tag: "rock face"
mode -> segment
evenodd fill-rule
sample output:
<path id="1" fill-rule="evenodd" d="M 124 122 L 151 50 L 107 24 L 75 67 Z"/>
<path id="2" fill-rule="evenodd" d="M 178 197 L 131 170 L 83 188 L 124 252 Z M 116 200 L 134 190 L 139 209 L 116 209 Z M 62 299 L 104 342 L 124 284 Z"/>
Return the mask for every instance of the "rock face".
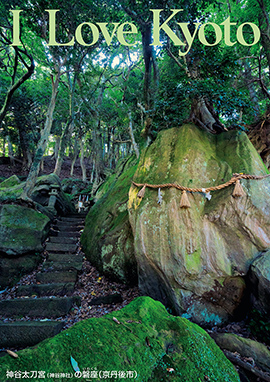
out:
<path id="1" fill-rule="evenodd" d="M 268 250 L 255 260 L 252 264 L 250 269 L 249 278 L 252 284 L 252 302 L 255 308 L 265 315 L 270 315 L 270 250 Z"/>
<path id="2" fill-rule="evenodd" d="M 236 314 L 244 295 L 245 283 L 242 276 L 246 275 L 251 263 L 260 253 L 270 247 L 270 178 L 262 180 L 241 180 L 246 196 L 236 198 L 232 196 L 234 185 L 213 193 L 211 200 L 207 200 L 203 193 L 187 193 L 192 208 L 180 209 L 181 192 L 174 188 L 162 189 L 162 203 L 158 204 L 158 191 L 146 188 L 144 199 L 137 198 L 139 188 L 132 186 L 129 193 L 129 216 L 134 236 L 135 253 L 139 271 L 139 286 L 143 293 L 168 304 L 179 314 L 184 313 L 196 322 L 207 324 L 220 324 Z M 214 136 L 200 130 L 192 125 L 185 125 L 180 128 L 175 128 L 161 132 L 154 143 L 142 155 L 134 178 L 135 182 L 152 184 L 177 183 L 187 187 L 206 188 L 224 183 L 230 179 L 233 173 L 242 173 L 260 175 L 265 175 L 267 171 L 261 159 L 247 137 L 245 133 L 233 131 Z"/>
<path id="3" fill-rule="evenodd" d="M 82 321 L 52 338 L 46 340 L 33 348 L 28 348 L 18 352 L 19 357 L 15 359 L 7 355 L 0 358 L 0 379 L 4 382 L 18 381 L 14 372 L 20 370 L 41 370 L 45 372 L 46 382 L 54 382 L 56 373 L 67 373 L 74 376 L 71 380 L 75 380 L 74 371 L 72 367 L 72 360 L 85 378 L 91 380 L 115 380 L 115 375 L 120 379 L 132 379 L 140 382 L 147 381 L 156 382 L 173 380 L 178 381 L 207 381 L 240 382 L 237 372 L 207 333 L 196 325 L 183 318 L 171 316 L 160 303 L 148 297 L 140 297 L 121 310 L 98 318 L 94 318 Z M 5 374 L 9 370 L 9 377 Z M 122 372 L 122 378 L 118 375 Z"/>
<path id="4" fill-rule="evenodd" d="M 128 192 L 132 178 L 136 169 L 136 160 L 131 159 L 122 163 L 117 173 L 110 177 L 99 191 L 101 197 L 90 210 L 85 221 L 85 228 L 81 237 L 81 242 L 87 258 L 102 272 L 108 276 L 121 281 L 125 283 L 132 284 L 137 282 L 137 266 L 134 254 L 133 236 L 128 217 L 127 205 L 128 199 Z"/>
<path id="5" fill-rule="evenodd" d="M 0 207 L 0 252 L 2 252 L 9 256 L 14 256 L 23 255 L 27 253 L 40 252 L 42 249 L 42 242 L 44 241 L 49 229 L 49 223 L 50 221 L 48 217 L 32 209 L 17 205 L 4 205 Z"/>

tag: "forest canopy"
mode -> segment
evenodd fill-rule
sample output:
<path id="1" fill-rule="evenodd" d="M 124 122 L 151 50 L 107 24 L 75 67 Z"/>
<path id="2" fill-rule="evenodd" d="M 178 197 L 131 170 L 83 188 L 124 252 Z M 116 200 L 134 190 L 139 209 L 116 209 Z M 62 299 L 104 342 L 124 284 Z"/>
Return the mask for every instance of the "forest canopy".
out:
<path id="1" fill-rule="evenodd" d="M 204 0 L 186 1 L 135 1 L 131 0 L 101 1 L 79 0 L 74 3 L 58 0 L 8 0 L 0 2 L 0 151 L 2 155 L 17 158 L 29 172 L 29 188 L 25 190 L 25 196 L 30 195 L 31 185 L 38 174 L 43 155 L 52 155 L 55 159 L 55 174 L 60 175 L 65 154 L 74 160 L 79 156 L 82 164 L 87 159 L 91 164 L 91 173 L 83 172 L 83 178 L 97 184 L 104 178 L 107 169 L 114 168 L 118 159 L 134 152 L 138 158 L 141 149 L 154 140 L 158 132 L 188 121 L 214 134 L 231 129 L 241 129 L 254 136 L 259 122 L 266 119 L 270 95 L 270 25 L 269 20 L 270 0 L 228 0 L 223 3 Z M 268 144 L 266 132 L 263 146 Z"/>

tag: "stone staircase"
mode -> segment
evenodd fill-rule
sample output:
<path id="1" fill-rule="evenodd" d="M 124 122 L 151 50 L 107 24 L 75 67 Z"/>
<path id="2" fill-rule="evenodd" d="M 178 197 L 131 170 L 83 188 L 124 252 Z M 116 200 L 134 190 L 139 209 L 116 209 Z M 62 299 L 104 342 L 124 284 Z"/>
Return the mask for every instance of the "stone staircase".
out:
<path id="1" fill-rule="evenodd" d="M 79 306 L 81 302 L 79 296 L 72 296 L 77 278 L 79 273 L 82 269 L 83 259 L 83 255 L 78 253 L 79 237 L 84 224 L 85 214 L 79 214 L 70 216 L 59 218 L 51 233 L 45 249 L 47 253 L 46 259 L 42 265 L 41 270 L 37 273 L 35 282 L 28 285 L 21 285 L 16 288 L 16 298 L 3 300 L 0 301 L 0 314 L 2 318 L 0 322 L 0 348 L 21 347 L 31 346 L 47 338 L 55 335 L 61 331 L 65 323 L 64 316 L 67 315 L 75 304 Z"/>

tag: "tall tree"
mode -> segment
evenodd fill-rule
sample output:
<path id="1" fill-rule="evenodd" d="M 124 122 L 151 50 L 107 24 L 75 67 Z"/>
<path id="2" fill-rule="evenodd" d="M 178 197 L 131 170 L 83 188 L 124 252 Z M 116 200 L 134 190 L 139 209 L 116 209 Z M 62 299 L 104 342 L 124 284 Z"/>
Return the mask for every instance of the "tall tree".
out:
<path id="1" fill-rule="evenodd" d="M 10 106 L 12 97 L 16 90 L 30 78 L 34 72 L 35 66 L 33 56 L 30 54 L 29 49 L 22 41 L 22 46 L 12 46 L 12 33 L 13 25 L 10 11 L 15 10 L 16 5 L 24 6 L 24 1 L 15 1 L 8 0 L 0 4 L 0 68 L 6 73 L 9 78 L 9 86 L 6 92 L 0 112 L 0 128 Z"/>

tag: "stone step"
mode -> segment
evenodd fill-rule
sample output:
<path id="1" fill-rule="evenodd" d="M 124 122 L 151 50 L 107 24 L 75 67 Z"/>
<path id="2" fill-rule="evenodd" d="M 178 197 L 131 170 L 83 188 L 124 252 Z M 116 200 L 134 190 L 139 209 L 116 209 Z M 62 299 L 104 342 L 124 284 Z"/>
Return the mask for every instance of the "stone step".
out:
<path id="1" fill-rule="evenodd" d="M 36 275 L 36 280 L 42 284 L 53 283 L 60 282 L 58 283 L 75 282 L 77 281 L 77 271 L 73 270 L 68 270 L 70 271 L 57 271 L 45 272 L 41 272 Z"/>
<path id="2" fill-rule="evenodd" d="M 47 338 L 52 337 L 59 333 L 62 329 L 64 325 L 64 322 L 58 321 L 47 321 L 43 322 L 35 321 L 21 321 L 17 322 L 0 323 L 0 348 L 23 347 L 32 346 L 42 341 Z"/>
<path id="3" fill-rule="evenodd" d="M 87 217 L 88 212 L 82 212 L 80 213 L 74 214 L 63 217 L 63 218 L 67 219 L 65 218 L 80 218 L 85 219 L 86 215 Z"/>
<path id="4" fill-rule="evenodd" d="M 62 218 L 56 221 L 59 222 L 69 222 L 77 224 L 77 223 L 82 224 L 84 224 L 85 220 L 86 219 L 78 218 Z"/>
<path id="5" fill-rule="evenodd" d="M 51 252 L 68 252 L 72 253 L 76 252 L 77 249 L 77 245 L 73 244 L 69 244 L 51 243 L 49 241 L 46 245 L 46 251 Z"/>
<path id="6" fill-rule="evenodd" d="M 72 262 L 72 261 L 79 262 L 83 262 L 83 255 L 81 254 L 72 254 L 60 253 L 62 254 L 56 253 L 49 253 L 48 256 L 47 261 L 53 261 L 58 262 L 56 261 L 63 262 L 67 261 Z"/>
<path id="7" fill-rule="evenodd" d="M 66 230 L 71 231 L 78 232 L 84 228 L 84 225 L 75 225 L 72 223 L 73 224 L 60 223 L 62 224 L 57 223 L 57 227 L 59 231 L 63 231 Z"/>
<path id="8" fill-rule="evenodd" d="M 75 283 L 73 282 L 69 282 L 65 283 L 61 283 L 41 284 L 35 284 L 18 286 L 16 293 L 17 297 L 26 296 L 34 296 L 34 295 L 38 297 L 47 296 L 58 296 L 71 295 L 73 292 L 75 287 Z"/>
<path id="9" fill-rule="evenodd" d="M 82 262 L 73 260 L 74 261 L 61 261 L 57 260 L 59 261 L 46 261 L 42 266 L 42 272 L 61 271 L 71 270 L 75 269 L 73 270 L 81 271 L 82 269 Z"/>
<path id="10" fill-rule="evenodd" d="M 23 316 L 32 317 L 50 317 L 54 318 L 59 317 L 66 315 L 70 311 L 72 307 L 74 302 L 79 300 L 72 297 L 62 297 L 48 298 L 45 297 L 41 298 L 18 298 L 10 300 L 4 300 L 0 301 L 0 311 L 2 316 L 9 317 L 25 317 Z"/>
<path id="11" fill-rule="evenodd" d="M 49 238 L 49 242 L 51 243 L 68 244 L 76 244 L 78 240 L 77 238 L 70 237 L 66 237 L 52 236 Z"/>
<path id="12" fill-rule="evenodd" d="M 81 235 L 81 233 L 79 232 L 65 231 L 61 231 L 63 232 L 58 232 L 57 238 L 58 237 L 66 237 L 79 238 Z"/>

